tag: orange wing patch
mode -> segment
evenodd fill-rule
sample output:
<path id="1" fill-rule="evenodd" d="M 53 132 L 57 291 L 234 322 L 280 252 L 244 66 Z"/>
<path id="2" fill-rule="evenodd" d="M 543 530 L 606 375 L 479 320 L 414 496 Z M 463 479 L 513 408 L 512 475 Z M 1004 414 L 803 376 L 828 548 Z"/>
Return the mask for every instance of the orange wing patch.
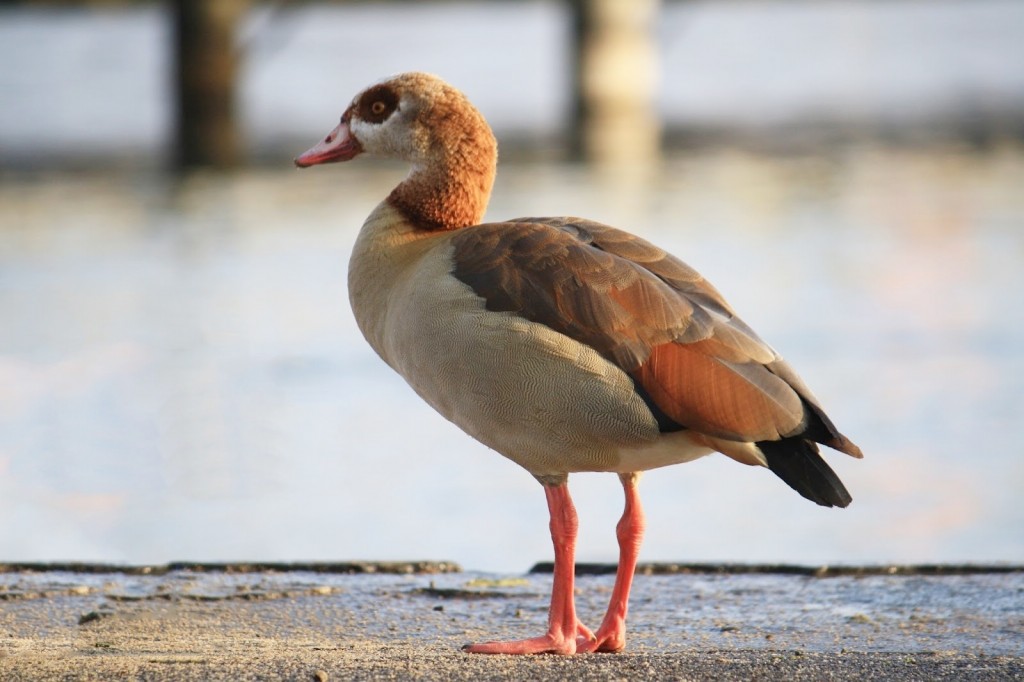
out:
<path id="1" fill-rule="evenodd" d="M 730 350 L 714 339 L 690 344 L 669 343 L 654 347 L 646 363 L 632 373 L 633 378 L 644 387 L 658 406 L 672 419 L 682 425 L 713 437 L 739 441 L 773 440 L 797 431 L 803 422 L 804 408 L 799 396 L 784 382 L 759 364 L 748 362 L 738 364 L 714 355 L 715 350 Z"/>

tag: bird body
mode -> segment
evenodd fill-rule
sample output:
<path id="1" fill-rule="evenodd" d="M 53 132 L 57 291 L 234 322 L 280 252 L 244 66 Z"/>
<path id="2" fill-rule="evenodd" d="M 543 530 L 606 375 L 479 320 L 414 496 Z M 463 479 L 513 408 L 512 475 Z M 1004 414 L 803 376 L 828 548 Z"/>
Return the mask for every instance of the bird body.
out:
<path id="1" fill-rule="evenodd" d="M 491 312 L 472 288 L 451 274 L 454 232 L 424 234 L 385 201 L 371 214 L 355 244 L 349 268 L 350 300 L 362 333 L 381 358 L 407 380 L 411 387 L 438 412 L 484 444 L 500 452 L 545 481 L 564 480 L 568 473 L 586 471 L 632 472 L 683 462 L 713 451 L 708 447 L 691 444 L 687 432 L 661 434 L 656 420 L 636 391 L 631 377 L 588 345 L 510 312 Z"/>
<path id="2" fill-rule="evenodd" d="M 470 651 L 488 653 L 612 651 L 625 647 L 625 613 L 644 524 L 636 485 L 640 472 L 697 458 L 717 451 L 745 464 L 766 466 L 803 496 L 823 506 L 847 506 L 850 494 L 818 453 L 817 442 L 859 458 L 860 450 L 838 431 L 797 373 L 733 312 L 722 296 L 697 271 L 653 244 L 621 230 L 579 217 L 527 218 L 481 224 L 496 172 L 497 146 L 488 124 L 462 93 L 435 76 L 413 72 L 394 77 L 359 93 L 329 136 L 295 160 L 300 167 L 351 159 L 363 152 L 407 160 L 411 172 L 371 214 L 358 234 L 349 265 L 349 296 L 358 325 L 373 349 L 431 406 L 476 439 L 522 466 L 544 484 L 555 548 L 555 574 L 548 634 L 528 640 L 471 645 Z M 616 472 L 623 482 L 627 506 L 617 529 L 621 559 L 609 611 L 596 634 L 576 620 L 571 591 L 577 518 L 566 486 L 569 472 Z"/>

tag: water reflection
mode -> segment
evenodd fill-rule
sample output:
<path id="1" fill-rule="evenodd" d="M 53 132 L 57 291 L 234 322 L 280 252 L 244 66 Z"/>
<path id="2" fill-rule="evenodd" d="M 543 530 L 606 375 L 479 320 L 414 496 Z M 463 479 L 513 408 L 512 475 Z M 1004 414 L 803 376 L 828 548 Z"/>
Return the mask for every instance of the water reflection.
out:
<path id="1" fill-rule="evenodd" d="M 374 356 L 358 334 L 346 303 L 345 274 L 349 248 L 364 217 L 403 171 L 363 161 L 341 168 L 193 176 L 178 184 L 156 175 L 7 177 L 0 187 L 0 531 L 0 556 L 12 560 L 288 560 L 450 558 L 476 569 L 519 570 L 550 554 L 543 497 L 531 477 L 442 421 Z M 718 457 L 648 474 L 642 487 L 651 522 L 643 559 L 823 562 L 1024 560 L 1024 510 L 1015 500 L 1024 483 L 1017 432 L 1024 392 L 1024 195 L 1024 153 L 1009 148 L 982 155 L 945 151 L 854 149 L 824 157 L 779 158 L 716 150 L 671 160 L 663 168 L 631 178 L 557 165 L 503 166 L 489 217 L 577 213 L 639 232 L 686 259 L 717 284 L 743 316 L 797 366 L 842 427 L 867 453 L 864 461 L 830 457 L 856 499 L 847 511 L 828 511 L 809 505 L 769 474 Z M 614 476 L 580 475 L 573 480 L 581 517 L 580 559 L 613 560 L 620 493 Z"/>

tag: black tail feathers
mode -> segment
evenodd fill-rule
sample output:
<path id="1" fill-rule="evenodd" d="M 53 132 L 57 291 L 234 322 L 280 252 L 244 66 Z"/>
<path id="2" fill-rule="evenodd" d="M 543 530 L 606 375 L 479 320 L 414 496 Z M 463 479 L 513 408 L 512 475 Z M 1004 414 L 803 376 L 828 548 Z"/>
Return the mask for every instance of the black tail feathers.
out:
<path id="1" fill-rule="evenodd" d="M 820 455 L 814 442 L 800 437 L 790 437 L 775 441 L 761 441 L 756 444 L 764 454 L 771 471 L 804 497 L 820 505 L 828 507 L 847 507 L 853 499 L 841 481 Z"/>

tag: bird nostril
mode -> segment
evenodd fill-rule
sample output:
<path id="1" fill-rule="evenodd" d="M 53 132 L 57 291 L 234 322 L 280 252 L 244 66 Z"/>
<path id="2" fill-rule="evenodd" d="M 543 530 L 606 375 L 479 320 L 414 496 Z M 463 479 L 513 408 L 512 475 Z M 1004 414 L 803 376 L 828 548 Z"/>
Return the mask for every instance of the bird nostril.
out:
<path id="1" fill-rule="evenodd" d="M 329 135 L 325 138 L 324 142 L 327 143 L 331 143 L 333 139 L 333 135 Z"/>

